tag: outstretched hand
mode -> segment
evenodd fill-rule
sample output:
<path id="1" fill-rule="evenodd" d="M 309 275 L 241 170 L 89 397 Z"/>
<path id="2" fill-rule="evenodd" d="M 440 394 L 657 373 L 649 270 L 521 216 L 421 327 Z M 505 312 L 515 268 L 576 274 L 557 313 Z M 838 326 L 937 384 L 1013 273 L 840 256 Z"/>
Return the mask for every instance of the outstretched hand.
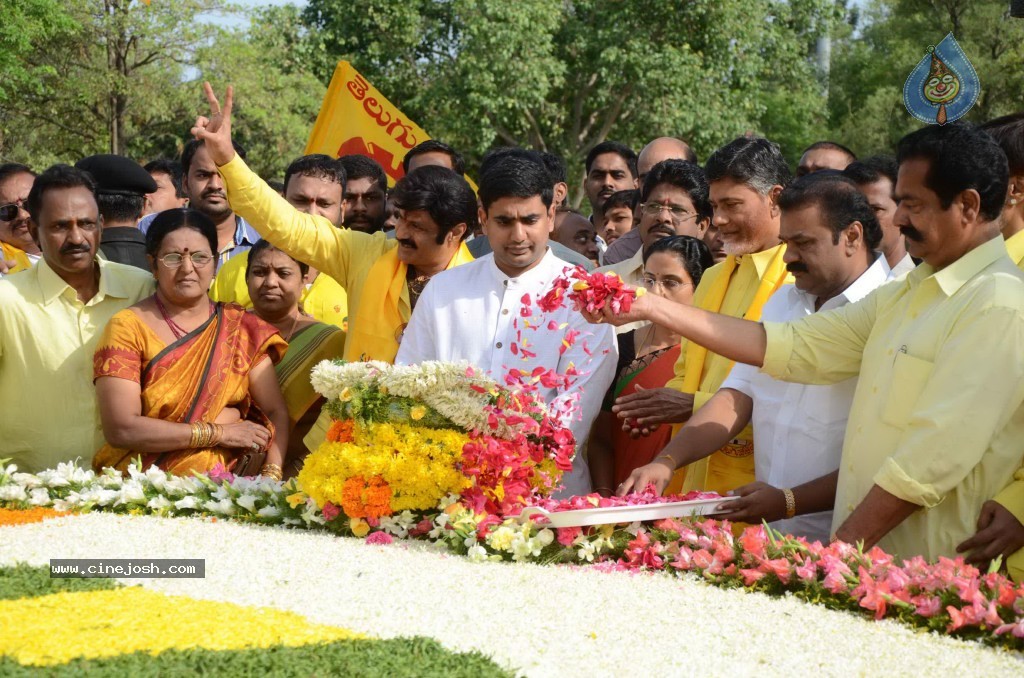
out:
<path id="1" fill-rule="evenodd" d="M 203 86 L 204 92 L 210 107 L 210 116 L 198 116 L 190 132 L 195 138 L 204 142 L 211 158 L 217 166 L 221 166 L 233 159 L 235 153 L 231 138 L 231 115 L 234 94 L 232 85 L 228 85 L 225 95 L 223 108 L 218 100 L 209 82 L 204 82 Z"/>
<path id="2" fill-rule="evenodd" d="M 585 319 L 592 324 L 608 323 L 614 326 L 620 326 L 635 322 L 650 320 L 652 311 L 656 302 L 651 299 L 657 295 L 641 294 L 632 300 L 629 311 L 616 312 L 612 310 L 610 304 L 606 304 L 603 309 L 596 311 L 579 310 Z"/>

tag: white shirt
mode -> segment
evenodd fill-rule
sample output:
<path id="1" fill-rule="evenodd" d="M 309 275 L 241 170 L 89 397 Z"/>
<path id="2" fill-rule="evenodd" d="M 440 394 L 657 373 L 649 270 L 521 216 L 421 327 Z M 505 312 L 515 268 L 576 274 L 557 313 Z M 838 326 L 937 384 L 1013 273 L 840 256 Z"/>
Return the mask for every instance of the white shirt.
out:
<path id="1" fill-rule="evenodd" d="M 792 488 L 839 469 L 845 431 L 857 380 L 853 378 L 831 385 L 807 385 L 775 380 L 752 366 L 737 363 L 721 386 L 744 393 L 753 400 L 752 422 L 754 441 L 755 478 L 779 488 Z M 763 306 L 762 321 L 782 322 L 797 319 L 814 313 L 816 298 L 790 284 L 780 288 Z M 843 292 L 822 304 L 821 311 L 837 308 L 860 299 L 889 280 L 890 270 L 884 257 L 879 255 L 874 263 Z M 832 518 L 832 510 L 776 521 L 770 526 L 782 532 L 828 543 Z"/>
<path id="2" fill-rule="evenodd" d="M 890 280 L 898 278 L 912 271 L 916 268 L 916 264 L 908 252 L 896 265 L 892 267 L 889 277 Z"/>
<path id="3" fill-rule="evenodd" d="M 578 407 L 570 421 L 561 421 L 576 435 L 577 451 L 572 470 L 563 476 L 564 489 L 555 496 L 564 497 L 589 493 L 591 486 L 589 470 L 583 453 L 592 423 L 598 414 L 603 397 L 613 380 L 617 358 L 617 347 L 612 326 L 591 325 L 568 302 L 560 309 L 549 314 L 541 312 L 536 303 L 569 264 L 559 259 L 548 249 L 538 266 L 513 279 L 498 269 L 491 254 L 435 275 L 426 286 L 416 305 L 400 344 L 395 364 L 415 364 L 426 360 L 449 361 L 466 361 L 486 372 L 501 385 L 510 369 L 532 370 L 539 366 L 564 375 L 571 364 L 580 373 L 567 391 L 541 390 L 540 394 L 549 404 L 558 399 L 578 399 Z M 581 333 L 562 354 L 563 340 L 570 329 Z M 523 296 L 529 294 L 531 317 L 522 318 Z M 521 351 L 524 347 L 537 355 L 525 360 Z M 552 320 L 560 329 L 547 329 Z"/>

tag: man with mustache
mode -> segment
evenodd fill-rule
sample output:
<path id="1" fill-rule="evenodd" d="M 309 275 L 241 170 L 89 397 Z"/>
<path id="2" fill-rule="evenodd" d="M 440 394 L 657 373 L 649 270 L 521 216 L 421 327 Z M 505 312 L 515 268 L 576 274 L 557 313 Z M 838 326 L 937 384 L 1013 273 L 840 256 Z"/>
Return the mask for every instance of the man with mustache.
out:
<path id="1" fill-rule="evenodd" d="M 785 247 L 779 240 L 780 216 L 777 199 L 790 177 L 788 167 L 777 145 L 763 138 L 741 137 L 714 152 L 705 166 L 713 215 L 712 221 L 729 255 L 725 261 L 706 271 L 694 295 L 694 306 L 737 317 L 759 320 L 765 302 L 782 285 L 791 281 L 784 262 Z M 732 367 L 733 361 L 684 340 L 673 379 L 664 387 L 632 394 L 614 406 L 613 410 L 636 435 L 645 435 L 662 423 L 683 423 L 716 393 Z M 669 490 L 702 489 L 724 492 L 754 481 L 753 436 L 749 426 L 719 451 L 678 473 Z"/>
<path id="2" fill-rule="evenodd" d="M 588 153 L 585 164 L 586 174 L 584 182 L 584 189 L 592 210 L 591 219 L 598 233 L 604 232 L 604 216 L 602 208 L 605 200 L 617 191 L 637 188 L 637 157 L 635 152 L 623 144 L 611 141 L 606 141 L 597 145 Z"/>
<path id="3" fill-rule="evenodd" d="M 250 170 L 236 152 L 231 141 L 230 115 L 233 102 L 233 88 L 228 88 L 223 110 L 208 82 L 203 84 L 211 109 L 211 117 L 199 116 L 191 132 L 203 143 L 221 178 L 232 208 L 258 226 L 260 234 L 291 257 L 308 264 L 337 281 L 348 293 L 349 319 L 344 358 L 349 361 L 370 360 L 393 362 L 412 311 L 428 281 L 438 272 L 473 260 L 463 241 L 477 223 L 477 200 L 466 180 L 445 167 L 433 166 L 418 168 L 395 184 L 393 200 L 401 213 L 393 240 L 380 231 L 371 234 L 352 229 L 338 229 L 327 218 L 299 211 Z M 326 431 L 324 416 L 305 439 L 308 447 L 315 450 Z"/>
<path id="4" fill-rule="evenodd" d="M 17 163 L 7 163 L 0 166 L 0 274 L 12 274 L 29 268 L 40 259 L 41 253 L 38 246 L 32 239 L 29 228 L 29 214 L 25 206 L 27 198 L 35 179 L 35 174 L 28 166 Z"/>
<path id="5" fill-rule="evenodd" d="M 538 153 L 519 149 L 502 151 L 484 160 L 480 174 L 480 219 L 493 253 L 466 265 L 439 274 L 425 290 L 398 353 L 396 363 L 413 364 L 425 361 L 468 361 L 502 384 L 510 370 L 523 370 L 527 375 L 540 368 L 568 377 L 568 383 L 541 387 L 540 393 L 575 435 L 578 451 L 571 470 L 564 475 L 562 497 L 589 493 L 590 475 L 583 451 L 602 399 L 614 375 L 617 351 L 611 327 L 592 327 L 568 306 L 545 314 L 536 304 L 570 264 L 556 257 L 548 242 L 554 224 L 553 181 Z"/>
<path id="6" fill-rule="evenodd" d="M 1009 169 L 1005 153 L 988 134 L 960 121 L 926 127 L 903 137 L 898 146 L 897 210 L 894 220 L 905 234 L 912 228 L 917 236 L 906 241 L 910 254 L 924 261 L 913 272 L 874 291 L 858 302 L 784 323 L 759 323 L 662 301 L 649 295 L 639 298 L 630 313 L 610 319 L 616 323 L 645 319 L 662 324 L 731 359 L 760 367 L 764 373 L 786 381 L 821 384 L 836 383 L 859 375 L 843 445 L 832 528 L 837 539 L 869 548 L 876 544 L 899 559 L 920 555 L 930 561 L 990 541 L 968 538 L 993 520 L 990 499 L 1013 484 L 1014 473 L 1021 467 L 1024 420 L 1024 275 L 1008 256 L 1000 231 L 1000 216 L 1007 194 Z M 995 555 L 1018 557 L 1016 542 L 996 540 Z M 792 489 L 797 511 L 807 499 L 803 485 Z M 972 559 L 987 560 L 988 548 L 971 553 Z M 1011 575 L 1021 579 L 1024 573 L 1011 565 Z"/>
<path id="7" fill-rule="evenodd" d="M 346 179 L 344 198 L 344 225 L 348 228 L 370 234 L 383 230 L 386 217 L 385 209 L 387 198 L 387 177 L 382 167 L 371 158 L 360 155 L 346 155 L 337 159 L 345 171 Z"/>
<path id="8" fill-rule="evenodd" d="M 722 518 L 756 524 L 763 520 L 773 521 L 773 529 L 825 543 L 829 538 L 836 479 L 846 422 L 857 379 L 829 385 L 790 384 L 757 372 L 749 365 L 736 365 L 717 393 L 693 415 L 654 462 L 636 470 L 618 491 L 622 494 L 653 482 L 659 491 L 667 486 L 676 467 L 691 464 L 723 447 L 748 424 L 753 424 L 756 482 L 735 489 L 742 498 Z M 786 267 L 793 275 L 796 284 L 783 286 L 764 306 L 762 320 L 780 323 L 856 302 L 888 280 L 889 264 L 875 251 L 883 233 L 870 205 L 852 181 L 834 173 L 816 173 L 794 181 L 779 196 L 781 220 L 780 237 L 787 246 L 785 254 Z M 807 493 L 797 515 L 790 488 L 826 476 L 817 492 Z"/>
<path id="9" fill-rule="evenodd" d="M 94 387 L 92 356 L 101 333 L 112 315 L 150 295 L 155 287 L 152 273 L 96 257 L 102 230 L 94 180 L 87 172 L 64 165 L 54 165 L 36 178 L 24 204 L 29 214 L 28 227 L 43 256 L 30 270 L 0 280 L 0 429 L 3 433 L 3 455 L 12 459 L 22 472 L 37 472 L 77 458 L 90 459 L 103 442 Z"/>

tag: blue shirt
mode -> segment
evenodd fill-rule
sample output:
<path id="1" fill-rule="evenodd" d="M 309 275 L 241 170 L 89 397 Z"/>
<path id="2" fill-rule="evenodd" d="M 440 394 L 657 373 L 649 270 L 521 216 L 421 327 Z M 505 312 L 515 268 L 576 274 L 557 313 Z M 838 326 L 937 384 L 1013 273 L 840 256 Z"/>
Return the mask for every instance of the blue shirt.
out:
<path id="1" fill-rule="evenodd" d="M 241 216 L 235 215 L 236 227 L 232 245 L 220 251 L 218 265 L 223 264 L 231 258 L 249 250 L 261 237 L 257 231 Z M 152 213 L 142 218 L 138 224 L 138 228 L 144 235 L 158 213 Z"/>

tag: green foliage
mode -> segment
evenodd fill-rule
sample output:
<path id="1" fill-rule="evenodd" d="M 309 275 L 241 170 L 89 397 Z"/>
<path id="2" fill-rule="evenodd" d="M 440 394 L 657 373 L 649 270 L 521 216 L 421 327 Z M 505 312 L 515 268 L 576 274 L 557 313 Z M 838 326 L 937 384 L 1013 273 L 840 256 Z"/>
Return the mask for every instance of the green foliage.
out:
<path id="1" fill-rule="evenodd" d="M 0 600 L 11 600 L 67 592 L 93 591 L 116 588 L 120 585 L 113 579 L 96 577 L 90 578 L 51 578 L 49 567 L 35 567 L 23 564 L 0 567 Z"/>
<path id="2" fill-rule="evenodd" d="M 349 640 L 295 647 L 280 646 L 262 650 L 217 651 L 200 649 L 166 651 L 155 656 L 142 652 L 105 659 L 77 660 L 63 665 L 41 668 L 23 666 L 9 658 L 0 658 L 0 675 L 15 677 L 43 675 L 57 677 L 99 676 L 149 678 L 191 678 L 196 675 L 217 676 L 274 676 L 303 678 L 311 676 L 398 677 L 442 676 L 446 678 L 503 678 L 513 675 L 479 652 L 454 653 L 430 638 L 414 637 L 383 640 Z"/>
<path id="3" fill-rule="evenodd" d="M 901 95 L 904 82 L 930 45 L 935 45 L 952 31 L 980 77 L 982 89 L 981 96 L 964 120 L 978 122 L 1019 110 L 1024 86 L 1024 21 L 1008 18 L 1008 3 L 1003 0 L 872 0 L 867 9 L 860 35 L 852 34 L 837 42 L 834 50 L 829 110 L 830 124 L 836 138 L 863 155 L 881 152 L 891 153 L 899 137 L 921 126 L 905 109 Z"/>

